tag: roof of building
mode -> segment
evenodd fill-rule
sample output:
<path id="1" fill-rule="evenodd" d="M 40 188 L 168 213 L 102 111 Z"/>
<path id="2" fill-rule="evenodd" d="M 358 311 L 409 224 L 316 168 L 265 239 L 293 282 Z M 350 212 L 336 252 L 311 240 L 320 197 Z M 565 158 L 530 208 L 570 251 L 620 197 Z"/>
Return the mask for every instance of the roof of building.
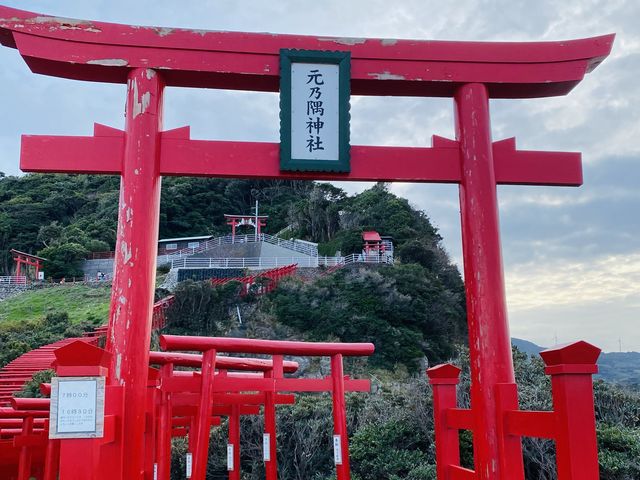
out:
<path id="1" fill-rule="evenodd" d="M 15 256 L 22 256 L 35 259 L 40 260 L 46 261 L 48 259 L 31 254 L 23 252 L 13 249 L 11 249 L 10 252 L 11 253 Z"/>
<path id="2" fill-rule="evenodd" d="M 364 241 L 381 241 L 381 238 L 378 232 L 374 231 L 366 231 L 362 233 L 362 237 Z"/>

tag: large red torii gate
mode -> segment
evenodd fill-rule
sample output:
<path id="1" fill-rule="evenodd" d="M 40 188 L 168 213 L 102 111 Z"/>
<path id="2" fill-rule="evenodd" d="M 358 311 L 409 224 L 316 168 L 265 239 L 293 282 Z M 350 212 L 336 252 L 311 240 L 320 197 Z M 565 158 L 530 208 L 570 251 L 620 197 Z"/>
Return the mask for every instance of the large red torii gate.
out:
<path id="1" fill-rule="evenodd" d="M 122 176 L 114 279 L 108 341 L 113 360 L 111 381 L 124 388 L 126 404 L 122 443 L 128 456 L 123 475 L 126 479 L 142 479 L 145 395 L 158 229 L 161 175 L 187 175 L 220 177 L 433 182 L 459 183 L 471 361 L 476 479 L 503 479 L 495 393 L 496 384 L 515 384 L 506 311 L 496 192 L 496 184 L 581 185 L 582 179 L 580 153 L 517 151 L 514 139 L 491 142 L 489 98 L 533 98 L 567 94 L 610 53 L 614 35 L 562 42 L 509 43 L 455 42 L 318 37 L 205 31 L 129 26 L 45 16 L 0 6 L 0 43 L 18 50 L 33 72 L 65 78 L 128 84 L 125 132 L 96 124 L 93 137 L 23 136 L 21 163 L 22 171 L 118 174 Z M 162 132 L 162 103 L 164 86 L 234 89 L 277 92 L 279 88 L 279 53 L 281 48 L 347 51 L 351 52 L 351 94 L 453 97 L 456 111 L 456 141 L 434 136 L 431 148 L 351 146 L 351 173 L 280 172 L 278 143 L 189 140 L 189 127 Z"/>

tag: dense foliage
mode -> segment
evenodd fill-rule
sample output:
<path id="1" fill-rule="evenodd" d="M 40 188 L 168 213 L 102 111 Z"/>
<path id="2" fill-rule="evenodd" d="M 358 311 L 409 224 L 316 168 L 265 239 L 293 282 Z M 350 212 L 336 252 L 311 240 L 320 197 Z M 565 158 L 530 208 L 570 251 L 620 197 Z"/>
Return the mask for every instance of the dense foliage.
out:
<path id="1" fill-rule="evenodd" d="M 431 390 L 424 375 L 408 377 L 397 371 L 391 373 L 379 372 L 374 377 L 373 394 L 352 394 L 347 397 L 352 475 L 353 480 L 435 480 L 435 452 Z M 333 478 L 333 454 L 331 446 L 332 424 L 330 398 L 324 395 L 298 395 L 296 405 L 277 407 L 279 477 L 283 480 L 329 480 Z M 640 478 L 639 443 L 640 427 L 638 414 L 640 410 L 640 395 L 626 391 L 614 386 L 598 382 L 595 389 L 601 474 L 601 480 L 635 480 Z M 514 356 L 522 409 L 549 409 L 551 400 L 549 383 L 540 360 L 515 351 Z M 241 418 L 241 460 L 244 480 L 256 480 L 265 478 L 261 460 L 263 423 L 260 417 L 249 416 Z M 554 445 L 548 441 L 524 439 L 524 454 L 527 480 L 556 480 Z M 226 427 L 212 429 L 208 478 L 222 478 L 226 468 Z M 186 443 L 179 439 L 174 445 L 172 478 L 184 479 Z M 459 390 L 459 405 L 468 406 L 468 357 L 464 350 L 455 362 L 464 367 Z M 472 449 L 470 436 L 465 432 L 461 437 L 462 464 L 472 468 Z"/>
<path id="2" fill-rule="evenodd" d="M 451 358 L 455 345 L 463 341 L 466 325 L 463 290 L 448 289 L 436 272 L 415 264 L 384 266 L 374 269 L 367 267 L 345 269 L 311 282 L 293 281 L 283 282 L 269 298 L 268 309 L 278 321 L 304 333 L 309 339 L 318 341 L 336 339 L 346 342 L 363 341 L 373 342 L 376 346 L 376 352 L 372 359 L 372 365 L 390 368 L 399 363 L 414 371 L 425 355 L 432 364 Z"/>
<path id="3" fill-rule="evenodd" d="M 119 178 L 111 176 L 33 174 L 20 177 L 0 177 L 0 272 L 9 273 L 13 267 L 9 253 L 11 248 L 43 256 L 51 261 L 45 266 L 47 277 L 71 276 L 78 271 L 78 263 L 67 260 L 93 252 L 112 250 L 115 246 L 119 190 Z M 163 179 L 160 221 L 160 238 L 211 234 L 220 235 L 227 232 L 223 213 L 249 213 L 256 199 L 260 201 L 261 214 L 270 215 L 269 228 L 274 233 L 287 226 L 289 206 L 312 190 L 315 184 L 308 182 L 274 181 L 255 181 L 177 177 Z"/>
<path id="4" fill-rule="evenodd" d="M 335 255 L 336 250 L 346 254 L 359 252 L 362 246 L 361 231 L 372 229 L 393 237 L 397 251 L 403 260 L 420 264 L 427 268 L 438 270 L 441 280 L 450 288 L 461 288 L 460 276 L 440 245 L 440 237 L 424 213 L 413 209 L 407 201 L 390 193 L 385 184 L 379 184 L 357 195 L 349 196 L 342 190 L 329 184 L 295 181 L 252 181 L 248 180 L 172 177 L 163 179 L 160 219 L 160 238 L 229 233 L 224 218 L 224 213 L 250 213 L 257 199 L 260 203 L 260 214 L 269 216 L 267 232 L 274 234 L 288 227 L 286 235 L 318 242 L 321 254 Z M 7 275 L 13 267 L 9 252 L 11 248 L 43 256 L 49 260 L 45 266 L 46 275 L 57 278 L 64 276 L 73 277 L 79 273 L 79 260 L 91 252 L 113 250 L 115 245 L 119 179 L 111 176 L 31 174 L 20 177 L 0 177 L 0 271 Z"/>
<path id="5" fill-rule="evenodd" d="M 231 306 L 238 302 L 239 283 L 232 282 L 215 288 L 209 281 L 195 282 L 191 280 L 187 280 L 178 284 L 174 292 L 175 300 L 166 312 L 167 322 L 166 333 L 182 335 L 224 336 L 231 326 Z"/>
<path id="6" fill-rule="evenodd" d="M 8 177 L 0 179 L 0 270 L 6 274 L 11 271 L 12 265 L 9 250 L 14 249 L 44 256 L 53 262 L 44 266 L 47 275 L 73 276 L 77 271 L 78 264 L 72 260 L 69 271 L 60 271 L 62 261 L 84 256 L 85 252 L 104 250 L 115 243 L 116 233 L 116 222 L 119 179 L 114 177 L 51 175 L 28 175 L 21 177 Z"/>

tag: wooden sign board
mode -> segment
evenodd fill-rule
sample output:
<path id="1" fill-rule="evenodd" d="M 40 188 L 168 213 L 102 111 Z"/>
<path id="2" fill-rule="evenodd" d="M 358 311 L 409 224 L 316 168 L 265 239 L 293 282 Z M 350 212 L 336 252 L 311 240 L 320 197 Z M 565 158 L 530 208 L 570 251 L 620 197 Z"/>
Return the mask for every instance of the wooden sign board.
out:
<path id="1" fill-rule="evenodd" d="M 280 67 L 281 71 L 280 86 L 280 170 L 350 172 L 350 124 L 349 120 L 350 98 L 350 52 L 334 52 L 307 50 L 290 50 L 282 49 L 280 53 Z"/>
<path id="2" fill-rule="evenodd" d="M 104 432 L 105 377 L 53 377 L 51 383 L 50 431 L 49 438 L 54 439 L 87 438 L 103 438 Z"/>

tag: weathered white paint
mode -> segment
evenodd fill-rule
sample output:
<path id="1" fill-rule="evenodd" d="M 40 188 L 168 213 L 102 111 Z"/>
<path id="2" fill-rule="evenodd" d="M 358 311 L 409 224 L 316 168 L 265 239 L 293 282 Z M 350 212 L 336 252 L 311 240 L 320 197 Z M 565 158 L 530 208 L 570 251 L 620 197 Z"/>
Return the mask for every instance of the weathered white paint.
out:
<path id="1" fill-rule="evenodd" d="M 119 67 L 128 65 L 128 61 L 124 59 L 97 59 L 93 60 L 90 60 L 85 63 L 93 65 L 110 66 L 117 66 Z"/>

